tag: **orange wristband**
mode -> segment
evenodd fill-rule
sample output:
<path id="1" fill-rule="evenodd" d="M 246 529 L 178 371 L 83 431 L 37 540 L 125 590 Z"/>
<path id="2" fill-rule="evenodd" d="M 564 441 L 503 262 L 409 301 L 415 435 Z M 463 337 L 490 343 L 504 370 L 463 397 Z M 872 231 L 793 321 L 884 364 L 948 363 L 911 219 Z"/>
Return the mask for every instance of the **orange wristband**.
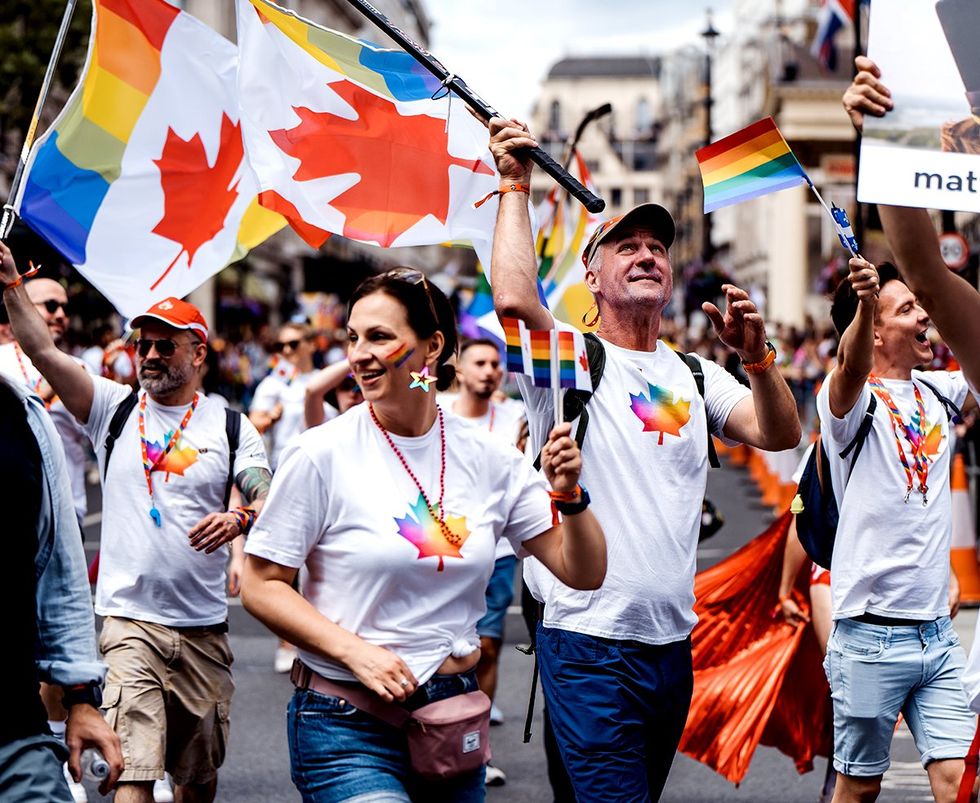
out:
<path id="1" fill-rule="evenodd" d="M 39 265 L 35 267 L 32 262 L 29 262 L 30 269 L 26 273 L 19 275 L 14 281 L 4 284 L 3 292 L 21 285 L 25 279 L 37 274 L 42 266 Z"/>
<path id="2" fill-rule="evenodd" d="M 770 341 L 766 341 L 768 351 L 765 357 L 760 361 L 753 363 L 747 363 L 743 362 L 742 366 L 746 373 L 753 374 L 760 374 L 765 372 L 775 361 L 777 354 L 775 348 Z"/>
<path id="3" fill-rule="evenodd" d="M 474 208 L 478 208 L 495 195 L 502 195 L 511 192 L 521 192 L 530 195 L 531 189 L 529 184 L 511 182 L 502 183 L 497 190 L 489 193 L 481 199 L 473 204 Z"/>

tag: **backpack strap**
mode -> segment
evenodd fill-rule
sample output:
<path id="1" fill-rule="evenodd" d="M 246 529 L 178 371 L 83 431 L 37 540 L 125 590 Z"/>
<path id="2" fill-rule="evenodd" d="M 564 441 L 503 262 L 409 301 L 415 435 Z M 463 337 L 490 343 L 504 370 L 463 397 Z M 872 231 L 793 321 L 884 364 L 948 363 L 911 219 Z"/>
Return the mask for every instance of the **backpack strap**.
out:
<path id="1" fill-rule="evenodd" d="M 919 381 L 929 389 L 937 398 L 943 406 L 947 415 L 948 420 L 953 423 L 959 423 L 961 416 L 961 410 L 954 402 L 945 396 L 932 383 L 919 377 Z"/>
<path id="2" fill-rule="evenodd" d="M 698 392 L 703 400 L 705 397 L 705 382 L 702 363 L 697 356 L 679 351 L 674 352 L 687 366 L 693 375 L 697 388 Z M 710 428 L 707 424 L 707 415 L 706 417 L 707 441 L 709 465 L 713 468 L 719 468 L 720 464 L 712 438 Z"/>
<path id="3" fill-rule="evenodd" d="M 224 498 L 224 509 L 228 508 L 232 489 L 235 481 L 234 469 L 240 437 L 241 423 L 241 413 L 226 407 L 225 411 L 226 415 L 225 429 L 229 448 L 229 465 Z"/>
<path id="4" fill-rule="evenodd" d="M 138 401 L 138 394 L 132 391 L 117 407 L 110 421 L 108 431 L 104 445 L 105 451 L 104 472 L 103 479 L 106 479 L 109 463 L 115 442 L 120 435 L 127 421 Z"/>
<path id="5" fill-rule="evenodd" d="M 873 423 L 874 414 L 877 404 L 877 398 L 872 391 L 868 407 L 857 433 L 851 441 L 839 455 L 842 459 L 846 459 L 853 449 L 854 455 L 850 465 L 852 471 L 857 460 L 870 433 Z"/>
<path id="6" fill-rule="evenodd" d="M 591 392 L 575 389 L 570 389 L 565 392 L 563 400 L 563 420 L 569 422 L 578 418 L 579 422 L 574 438 L 580 450 L 583 446 L 585 436 L 589 421 L 589 415 L 587 407 L 590 400 L 599 387 L 604 371 L 606 357 L 604 347 L 600 339 L 593 333 L 589 332 L 584 334 L 587 355 L 589 362 L 590 379 L 593 388 Z M 534 462 L 535 471 L 541 469 L 541 453 L 539 452 Z"/>

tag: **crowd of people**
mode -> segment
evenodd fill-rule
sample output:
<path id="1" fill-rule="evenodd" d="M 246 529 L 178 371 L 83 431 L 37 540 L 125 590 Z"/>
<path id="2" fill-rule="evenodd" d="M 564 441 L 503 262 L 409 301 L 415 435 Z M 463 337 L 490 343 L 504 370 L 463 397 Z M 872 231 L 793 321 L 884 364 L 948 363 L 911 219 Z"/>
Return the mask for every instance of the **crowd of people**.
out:
<path id="1" fill-rule="evenodd" d="M 458 341 L 455 312 L 446 295 L 419 271 L 399 267 L 363 281 L 348 300 L 344 343 L 323 341 L 305 320 L 290 320 L 264 339 L 221 341 L 193 303 L 163 298 L 130 322 L 136 339 L 118 343 L 106 329 L 77 357 L 66 350 L 66 293 L 56 281 L 19 273 L 16 255 L 0 244 L 0 282 L 9 323 L 0 350 L 0 444 L 15 569 L 0 598 L 15 615 L 14 656 L 0 671 L 15 707 L 0 726 L 0 799 L 65 801 L 78 794 L 82 750 L 96 747 L 107 763 L 101 788 L 122 803 L 213 801 L 228 742 L 234 687 L 226 610 L 229 591 L 280 639 L 280 655 L 294 685 L 286 727 L 292 779 L 304 801 L 474 801 L 505 775 L 489 763 L 489 732 L 500 647 L 518 559 L 539 613 L 532 638 L 543 691 L 555 800 L 644 801 L 660 799 L 696 697 L 696 559 L 708 470 L 719 442 L 773 452 L 795 449 L 819 425 L 827 491 L 840 510 L 822 627 L 833 716 L 834 801 L 876 800 L 899 714 L 913 733 L 937 801 L 977 798 L 967 767 L 980 689 L 980 651 L 969 665 L 950 622 L 950 477 L 956 421 L 973 413 L 980 376 L 980 294 L 946 269 L 925 210 L 879 208 L 896 265 L 852 258 L 831 309 L 835 335 L 809 322 L 801 329 L 767 325 L 748 292 L 730 283 L 700 307 L 707 326 L 682 332 L 664 317 L 672 299 L 674 220 L 665 207 L 648 202 L 596 227 L 581 256 L 598 330 L 587 340 L 592 392 L 561 396 L 520 373 L 514 378 L 522 403 L 499 396 L 502 358 L 494 340 Z M 570 330 L 540 302 L 528 199 L 534 138 L 523 123 L 494 117 L 489 143 L 501 180 L 492 259 L 496 313 L 536 330 Z M 94 610 L 104 620 L 97 638 L 80 541 L 87 449 L 94 453 L 104 503 Z M 891 102 L 875 66 L 863 58 L 844 104 L 859 131 L 865 114 L 886 114 Z M 778 604 L 790 626 L 804 627 L 809 617 L 782 592 Z M 950 349 L 938 351 L 930 340 L 930 320 Z M 801 572 L 806 559 L 796 553 L 784 575 Z"/>

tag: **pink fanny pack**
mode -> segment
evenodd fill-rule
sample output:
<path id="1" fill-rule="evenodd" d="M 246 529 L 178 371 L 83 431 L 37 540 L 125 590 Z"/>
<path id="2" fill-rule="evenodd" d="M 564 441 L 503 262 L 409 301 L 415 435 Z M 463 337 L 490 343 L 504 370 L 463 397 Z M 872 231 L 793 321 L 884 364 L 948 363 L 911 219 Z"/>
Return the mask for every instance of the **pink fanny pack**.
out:
<path id="1" fill-rule="evenodd" d="M 490 699 L 481 691 L 461 694 L 428 704 L 411 712 L 394 703 L 387 703 L 362 685 L 342 684 L 322 677 L 298 660 L 293 665 L 290 678 L 296 687 L 344 699 L 357 708 L 397 728 L 406 730 L 411 766 L 417 774 L 429 780 L 446 779 L 475 770 L 490 761 L 489 724 Z"/>

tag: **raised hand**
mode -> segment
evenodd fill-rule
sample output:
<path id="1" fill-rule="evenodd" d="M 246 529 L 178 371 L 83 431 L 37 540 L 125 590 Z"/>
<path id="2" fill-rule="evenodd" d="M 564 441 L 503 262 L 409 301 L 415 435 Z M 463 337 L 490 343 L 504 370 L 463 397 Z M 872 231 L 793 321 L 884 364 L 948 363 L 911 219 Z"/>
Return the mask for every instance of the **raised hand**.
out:
<path id="1" fill-rule="evenodd" d="M 876 117 L 881 117 L 893 108 L 890 91 L 880 80 L 880 70 L 875 63 L 865 56 L 857 56 L 854 61 L 858 71 L 850 85 L 843 95 L 842 101 L 854 127 L 859 134 L 863 131 L 864 114 L 870 114 Z"/>
<path id="2" fill-rule="evenodd" d="M 847 278 L 861 303 L 873 304 L 877 302 L 879 290 L 879 279 L 876 267 L 861 257 L 854 257 L 849 260 L 849 273 Z"/>
<path id="3" fill-rule="evenodd" d="M 527 184 L 529 181 L 533 165 L 527 153 L 522 153 L 521 149 L 533 148 L 539 144 L 530 133 L 526 124 L 514 119 L 506 120 L 502 118 L 494 117 L 488 123 L 491 136 L 489 145 L 502 181 Z"/>
<path id="4" fill-rule="evenodd" d="M 560 492 L 570 492 L 576 488 L 580 476 L 582 465 L 581 452 L 576 443 L 570 436 L 571 424 L 565 421 L 550 432 L 549 438 L 542 451 L 542 468 L 553 490 Z"/>
<path id="5" fill-rule="evenodd" d="M 724 316 L 714 304 L 706 301 L 701 307 L 711 322 L 720 340 L 738 353 L 743 362 L 752 363 L 762 361 L 767 354 L 765 325 L 761 316 L 745 291 L 731 284 L 725 284 L 722 289 L 726 297 L 726 310 Z"/>

